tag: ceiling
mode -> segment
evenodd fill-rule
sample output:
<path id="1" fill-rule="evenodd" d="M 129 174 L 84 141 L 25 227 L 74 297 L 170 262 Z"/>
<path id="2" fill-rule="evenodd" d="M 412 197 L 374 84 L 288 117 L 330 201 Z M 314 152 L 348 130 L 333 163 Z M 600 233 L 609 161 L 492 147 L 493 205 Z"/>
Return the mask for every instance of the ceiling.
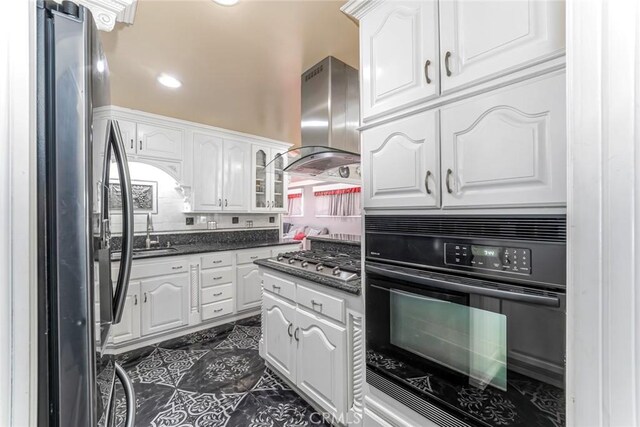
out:
<path id="1" fill-rule="evenodd" d="M 243 1 L 232 7 L 220 6 L 210 0 L 139 0 L 133 25 L 118 24 L 112 32 L 101 34 L 111 74 L 112 104 L 258 135 L 300 145 L 300 74 L 327 56 L 332 55 L 358 69 L 358 26 L 339 10 L 345 1 Z M 155 78 L 163 72 L 177 76 L 184 85 L 178 89 L 170 89 L 160 85 Z"/>

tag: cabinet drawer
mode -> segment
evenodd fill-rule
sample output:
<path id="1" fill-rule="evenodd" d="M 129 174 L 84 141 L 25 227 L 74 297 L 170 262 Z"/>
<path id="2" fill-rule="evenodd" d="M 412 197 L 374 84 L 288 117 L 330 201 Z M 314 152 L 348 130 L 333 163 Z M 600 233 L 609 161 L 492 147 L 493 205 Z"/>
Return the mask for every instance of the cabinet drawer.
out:
<path id="1" fill-rule="evenodd" d="M 233 300 L 229 299 L 224 301 L 207 304 L 202 306 L 202 320 L 206 320 L 227 315 L 232 314 L 233 312 Z"/>
<path id="2" fill-rule="evenodd" d="M 214 286 L 202 289 L 202 305 L 225 300 L 233 297 L 233 285 L 230 283 L 224 285 Z"/>
<path id="3" fill-rule="evenodd" d="M 215 254 L 207 255 L 201 257 L 201 268 L 203 269 L 230 266 L 232 265 L 233 253 L 217 253 Z"/>
<path id="4" fill-rule="evenodd" d="M 233 281 L 233 269 L 229 268 L 222 268 L 220 269 L 213 269 L 205 270 L 201 272 L 201 287 L 203 288 L 211 286 L 234 282 Z"/>
<path id="5" fill-rule="evenodd" d="M 179 273 L 185 273 L 188 271 L 189 267 L 187 260 L 181 259 L 176 260 L 164 258 L 165 259 L 152 262 L 145 262 L 141 264 L 134 261 L 131 270 L 130 278 L 132 279 L 167 275 Z M 118 273 L 118 269 L 114 268 L 112 273 L 114 279 Z"/>
<path id="6" fill-rule="evenodd" d="M 345 301 L 311 289 L 298 285 L 297 290 L 297 296 L 296 300 L 298 304 L 305 306 L 313 311 L 334 319 L 342 323 L 345 322 Z"/>
<path id="7" fill-rule="evenodd" d="M 268 273 L 263 273 L 263 285 L 264 289 L 282 297 L 290 300 L 295 301 L 295 283 L 291 281 L 283 279 L 279 277 L 274 276 Z"/>
<path id="8" fill-rule="evenodd" d="M 247 252 L 242 252 L 237 254 L 237 264 L 246 264 L 251 263 L 256 260 L 259 259 L 269 258 L 271 255 L 271 249 L 263 249 Z"/>

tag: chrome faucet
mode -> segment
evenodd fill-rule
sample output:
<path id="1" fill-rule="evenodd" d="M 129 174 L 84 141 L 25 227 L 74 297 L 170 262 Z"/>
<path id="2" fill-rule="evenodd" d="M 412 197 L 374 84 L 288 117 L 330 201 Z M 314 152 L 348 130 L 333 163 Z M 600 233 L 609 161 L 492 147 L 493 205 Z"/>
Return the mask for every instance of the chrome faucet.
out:
<path id="1" fill-rule="evenodd" d="M 146 238 L 146 249 L 150 249 L 153 245 L 160 245 L 159 239 L 156 236 L 156 240 L 151 240 L 151 232 L 155 230 L 153 230 L 152 218 L 151 213 L 148 213 L 147 216 Z"/>

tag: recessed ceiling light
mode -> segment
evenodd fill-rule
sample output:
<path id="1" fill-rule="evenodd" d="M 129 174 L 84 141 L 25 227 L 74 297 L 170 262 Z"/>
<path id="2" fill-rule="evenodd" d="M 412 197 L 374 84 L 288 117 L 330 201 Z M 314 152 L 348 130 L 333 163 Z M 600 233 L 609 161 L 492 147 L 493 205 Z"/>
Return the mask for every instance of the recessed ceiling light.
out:
<path id="1" fill-rule="evenodd" d="M 172 88 L 179 88 L 182 84 L 178 79 L 170 75 L 163 73 L 157 77 L 158 82 L 167 87 Z"/>
<path id="2" fill-rule="evenodd" d="M 231 6 L 235 5 L 240 1 L 238 0 L 212 0 L 216 3 L 223 6 Z"/>

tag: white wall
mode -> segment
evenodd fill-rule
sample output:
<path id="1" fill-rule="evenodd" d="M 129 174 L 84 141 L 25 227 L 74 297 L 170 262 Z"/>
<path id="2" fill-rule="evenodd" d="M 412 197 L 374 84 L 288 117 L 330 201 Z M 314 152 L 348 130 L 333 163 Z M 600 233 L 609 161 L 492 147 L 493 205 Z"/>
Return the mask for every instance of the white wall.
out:
<path id="1" fill-rule="evenodd" d="M 157 214 L 152 214 L 153 227 L 155 232 L 184 231 L 194 231 L 207 229 L 207 221 L 216 221 L 219 228 L 246 228 L 246 220 L 253 220 L 253 227 L 279 227 L 279 215 L 275 214 L 202 214 L 184 213 L 184 195 L 175 179 L 165 172 L 151 165 L 139 162 L 130 162 L 129 165 L 132 181 L 152 181 L 157 182 L 158 198 L 158 205 Z M 134 219 L 134 229 L 136 233 L 146 233 L 146 214 L 135 214 Z M 112 231 L 117 234 L 121 229 L 121 215 L 111 213 Z M 186 217 L 194 217 L 195 225 L 186 226 Z M 233 224 L 231 219 L 235 216 L 239 217 L 239 224 Z M 118 176 L 114 165 L 111 172 L 112 176 Z M 275 223 L 269 223 L 269 217 L 275 217 Z"/>
<path id="2" fill-rule="evenodd" d="M 298 225 L 306 225 L 318 227 L 327 227 L 330 233 L 343 233 L 361 235 L 361 217 L 315 217 L 315 197 L 313 193 L 313 185 L 303 187 L 303 204 L 304 216 L 300 217 L 293 217 L 283 216 L 283 222 L 289 222 Z"/>

